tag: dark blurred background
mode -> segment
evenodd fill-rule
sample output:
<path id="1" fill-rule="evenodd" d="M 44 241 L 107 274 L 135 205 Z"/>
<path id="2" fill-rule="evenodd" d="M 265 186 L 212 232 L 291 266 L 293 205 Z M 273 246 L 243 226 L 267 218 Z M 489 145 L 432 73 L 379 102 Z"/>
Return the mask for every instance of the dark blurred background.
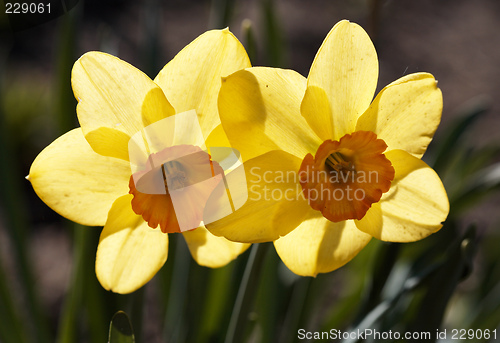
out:
<path id="1" fill-rule="evenodd" d="M 342 19 L 348 19 L 363 26 L 376 44 L 380 65 L 379 89 L 403 75 L 423 71 L 432 73 L 438 81 L 444 97 L 442 124 L 434 137 L 437 142 L 455 118 L 472 108 L 479 108 L 482 115 L 469 126 L 461 141 L 472 150 L 487 147 L 499 147 L 500 139 L 500 0 L 308 0 L 211 0 L 145 0 L 139 1 L 117 0 L 79 0 L 68 12 L 57 18 L 33 27 L 15 31 L 10 30 L 5 15 L 0 22 L 3 28 L 0 45 L 0 107 L 3 157 L 0 214 L 0 259 L 11 283 L 19 285 L 11 235 L 7 234 L 7 227 L 25 224 L 26 250 L 34 271 L 36 288 L 41 296 L 41 305 L 54 327 L 57 323 L 74 264 L 70 231 L 65 229 L 67 223 L 45 205 L 36 195 L 24 177 L 37 154 L 61 134 L 78 125 L 75 110 L 76 102 L 71 95 L 70 75 L 72 64 L 84 53 L 91 50 L 105 51 L 119 57 L 145 72 L 152 78 L 180 49 L 209 28 L 227 27 L 248 47 L 250 26 L 255 46 L 250 50 L 253 64 L 294 69 L 305 76 L 322 41 L 335 23 Z M 500 215 L 498 211 L 499 197 L 497 193 L 459 216 L 464 223 L 477 222 L 480 236 L 497 238 Z M 7 184 L 15 189 L 7 193 Z M 494 161 L 500 161 L 497 152 Z"/>

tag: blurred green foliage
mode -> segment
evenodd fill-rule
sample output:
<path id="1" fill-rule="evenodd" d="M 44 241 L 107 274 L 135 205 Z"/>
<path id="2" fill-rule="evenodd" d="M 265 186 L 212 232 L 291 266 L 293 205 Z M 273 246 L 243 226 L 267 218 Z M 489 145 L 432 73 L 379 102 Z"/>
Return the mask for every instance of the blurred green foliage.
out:
<path id="1" fill-rule="evenodd" d="M 113 317 L 110 324 L 109 333 L 109 338 L 108 343 L 134 343 L 135 339 L 132 326 L 130 320 L 125 312 L 119 310 Z"/>

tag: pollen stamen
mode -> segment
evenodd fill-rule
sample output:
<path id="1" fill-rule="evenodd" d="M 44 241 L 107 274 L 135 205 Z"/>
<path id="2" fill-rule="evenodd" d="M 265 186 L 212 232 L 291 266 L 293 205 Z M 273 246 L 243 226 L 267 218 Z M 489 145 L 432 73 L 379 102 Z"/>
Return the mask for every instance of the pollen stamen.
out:
<path id="1" fill-rule="evenodd" d="M 168 191 L 169 184 L 171 189 L 179 189 L 185 187 L 186 181 L 186 174 L 182 167 L 180 163 L 176 161 L 169 161 L 161 165 L 163 179 L 164 181 L 166 193 L 169 194 L 169 189 Z"/>
<path id="2" fill-rule="evenodd" d="M 327 165 L 334 170 L 338 172 L 344 171 L 345 170 L 354 172 L 355 170 L 353 163 L 350 161 L 346 161 L 346 160 L 343 155 L 338 152 L 334 152 L 328 156 L 325 162 L 326 166 Z"/>

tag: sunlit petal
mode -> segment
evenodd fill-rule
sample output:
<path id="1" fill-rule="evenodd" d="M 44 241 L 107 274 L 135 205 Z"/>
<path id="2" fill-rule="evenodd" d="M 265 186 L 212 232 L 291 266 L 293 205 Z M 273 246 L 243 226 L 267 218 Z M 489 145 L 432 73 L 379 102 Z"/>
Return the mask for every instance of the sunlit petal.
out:
<path id="1" fill-rule="evenodd" d="M 221 83 L 221 78 L 229 75 L 238 70 L 252 66 L 243 46 L 228 29 L 208 31 L 197 38 L 182 50 L 164 67 L 155 79 L 156 83 L 161 87 L 177 113 L 195 109 L 205 138 L 220 123 L 217 111 L 217 98 Z"/>
<path id="2" fill-rule="evenodd" d="M 206 140 L 205 144 L 208 148 L 215 147 L 231 147 L 231 145 L 224 130 L 222 126 L 222 124 L 219 124 L 210 134 Z"/>
<path id="3" fill-rule="evenodd" d="M 191 254 L 198 264 L 207 267 L 216 268 L 224 266 L 233 260 L 246 250 L 251 245 L 229 241 L 222 237 L 217 237 L 211 234 L 205 227 L 202 226 L 196 229 L 182 233 L 188 245 Z"/>
<path id="4" fill-rule="evenodd" d="M 232 146 L 241 152 L 244 160 L 249 159 L 272 150 L 280 149 L 302 158 L 309 152 L 314 153 L 321 143 L 320 139 L 308 125 L 306 121 L 300 114 L 300 106 L 305 90 L 306 80 L 299 74 L 290 70 L 258 67 L 237 72 L 223 80 L 219 100 L 219 108 L 222 124 Z"/>
<path id="5" fill-rule="evenodd" d="M 335 136 L 332 111 L 328 97 L 324 89 L 316 86 L 308 86 L 301 104 L 301 113 L 307 121 L 309 125 L 321 139 L 323 141 L 331 139 Z"/>
<path id="6" fill-rule="evenodd" d="M 332 271 L 343 266 L 353 258 L 367 245 L 371 238 L 371 236 L 358 230 L 352 220 L 335 223 L 329 221 L 320 215 L 317 215 L 301 223 L 297 228 L 274 242 L 275 247 L 278 254 L 287 267 L 296 274 L 303 276 L 315 276 L 319 273 L 324 273 Z"/>
<path id="7" fill-rule="evenodd" d="M 329 139 L 337 140 L 346 134 L 354 131 L 358 117 L 363 114 L 370 104 L 376 88 L 378 75 L 378 61 L 375 49 L 368 35 L 359 25 L 343 20 L 336 24 L 327 36 L 319 50 L 312 65 L 307 81 L 307 87 L 316 86 L 324 90 L 328 98 L 333 118 L 333 126 L 334 136 Z M 329 120 L 325 119 L 326 113 L 315 113 L 312 111 L 305 111 L 304 116 L 314 116 L 307 121 L 318 123 L 312 126 L 318 128 L 320 120 L 324 120 L 323 125 L 331 125 Z"/>
<path id="8" fill-rule="evenodd" d="M 224 217 L 216 215 L 225 207 L 224 197 L 217 197 L 217 188 L 209 199 L 205 208 L 205 217 L 218 217 L 222 219 L 205 224 L 210 232 L 218 236 L 223 236 L 233 241 L 253 243 L 259 242 L 272 241 L 286 234 L 295 228 L 301 221 L 310 209 L 307 202 L 303 196 L 297 173 L 300 165 L 300 160 L 294 156 L 282 151 L 273 151 L 247 161 L 234 171 L 228 174 L 226 178 L 230 188 L 231 196 L 234 202 L 240 197 L 249 196 L 242 207 L 237 208 L 235 212 Z M 240 182 L 237 170 L 244 167 L 247 183 Z M 235 187 L 231 188 L 234 183 Z"/>
<path id="9" fill-rule="evenodd" d="M 102 156 L 94 152 L 85 139 L 81 129 L 77 128 L 61 136 L 42 151 L 32 164 L 28 178 L 37 194 L 46 204 L 64 217 L 84 225 L 95 226 L 104 225 L 110 208 L 113 203 L 118 197 L 128 193 L 128 182 L 131 172 L 129 163 L 120 159 Z"/>
<path id="10" fill-rule="evenodd" d="M 388 150 L 397 149 L 402 149 L 420 158 L 426 150 L 440 122 L 443 103 L 441 91 L 437 86 L 437 82 L 431 74 L 425 73 L 418 73 L 405 76 L 385 87 L 377 96 L 367 111 L 359 118 L 356 129 L 373 131 L 388 144 Z"/>
<path id="11" fill-rule="evenodd" d="M 102 127 L 89 132 L 85 136 L 85 138 L 95 152 L 103 156 L 115 157 L 129 162 L 129 152 L 128 147 L 130 136 L 124 132 L 119 130 L 106 127 Z"/>
<path id="12" fill-rule="evenodd" d="M 446 192 L 438 175 L 432 169 L 419 159 L 402 150 L 393 150 L 386 153 L 386 157 L 392 162 L 396 174 L 389 192 L 384 194 L 380 202 L 373 205 L 362 220 L 356 222 L 357 228 L 381 240 L 396 242 L 410 242 L 422 239 L 439 230 L 446 219 L 449 211 L 449 204 Z"/>
<path id="13" fill-rule="evenodd" d="M 167 100 L 161 89 L 145 74 L 131 65 L 113 56 L 99 52 L 88 52 L 75 62 L 72 72 L 72 85 L 75 96 L 78 101 L 77 112 L 79 121 L 85 134 L 102 127 L 120 130 L 131 136 L 145 126 L 171 115 L 174 114 L 174 110 Z"/>
<path id="14" fill-rule="evenodd" d="M 151 229 L 141 217 L 133 212 L 130 203 L 133 195 L 126 195 L 116 200 L 109 213 L 108 219 L 101 234 L 96 257 L 96 274 L 102 286 L 106 289 L 118 293 L 130 293 L 141 287 L 151 279 L 165 263 L 168 253 L 168 236 L 159 230 Z"/>

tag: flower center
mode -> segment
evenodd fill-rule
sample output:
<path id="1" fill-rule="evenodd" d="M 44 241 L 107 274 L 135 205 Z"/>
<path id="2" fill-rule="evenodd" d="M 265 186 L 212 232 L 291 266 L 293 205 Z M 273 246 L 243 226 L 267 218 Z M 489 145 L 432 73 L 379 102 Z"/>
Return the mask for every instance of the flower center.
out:
<path id="1" fill-rule="evenodd" d="M 169 184 L 171 190 L 176 189 L 184 188 L 187 183 L 186 177 L 186 173 L 183 168 L 181 163 L 177 161 L 169 161 L 161 165 L 161 169 L 166 193 L 169 194 Z"/>
<path id="2" fill-rule="evenodd" d="M 157 153 L 150 154 L 145 169 L 137 172 L 132 175 L 129 182 L 130 194 L 134 195 L 132 202 L 132 208 L 136 214 L 141 215 L 151 228 L 155 228 L 159 226 L 164 233 L 182 232 L 197 228 L 202 223 L 203 211 L 207 200 L 213 190 L 222 179 L 223 171 L 217 162 L 211 160 L 210 155 L 198 147 L 187 145 L 181 145 L 166 148 Z"/>
<path id="3" fill-rule="evenodd" d="M 338 152 L 334 152 L 328 156 L 325 162 L 326 166 L 330 168 L 332 172 L 342 173 L 343 174 L 351 172 L 355 172 L 355 169 L 353 164 L 351 161 L 347 161 L 345 157 L 340 153 Z"/>
<path id="4" fill-rule="evenodd" d="M 382 139 L 378 139 L 375 133 L 367 131 L 358 131 L 344 136 L 338 141 L 326 140 L 319 147 L 314 158 L 310 153 L 304 158 L 299 171 L 299 179 L 305 196 L 308 200 L 311 207 L 316 210 L 321 211 L 324 217 L 334 222 L 350 219 L 362 219 L 372 204 L 379 201 L 383 193 L 388 191 L 394 178 L 394 169 L 391 163 L 383 153 L 388 146 Z"/>

